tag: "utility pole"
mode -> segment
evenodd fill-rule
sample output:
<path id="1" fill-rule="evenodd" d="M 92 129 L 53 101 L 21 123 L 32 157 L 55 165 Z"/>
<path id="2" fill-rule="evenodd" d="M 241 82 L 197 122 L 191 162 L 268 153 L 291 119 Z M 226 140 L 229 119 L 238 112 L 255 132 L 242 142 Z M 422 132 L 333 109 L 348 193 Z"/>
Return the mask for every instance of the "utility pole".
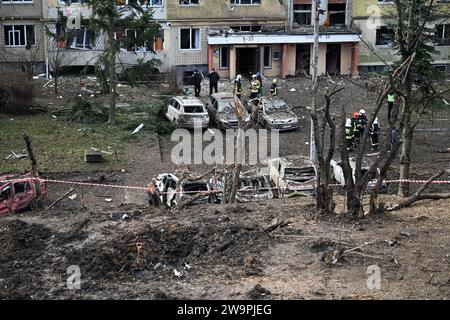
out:
<path id="1" fill-rule="evenodd" d="M 320 7 L 320 0 L 314 0 L 313 3 L 312 11 L 315 17 L 314 22 L 314 35 L 313 58 L 312 83 L 312 88 L 311 111 L 311 115 L 316 115 L 316 96 L 318 88 L 318 65 L 319 43 L 319 34 L 320 20 L 320 16 L 323 12 Z M 314 124 L 312 116 L 311 119 L 310 142 L 310 160 L 315 162 L 316 158 L 316 150 L 315 139 Z"/>

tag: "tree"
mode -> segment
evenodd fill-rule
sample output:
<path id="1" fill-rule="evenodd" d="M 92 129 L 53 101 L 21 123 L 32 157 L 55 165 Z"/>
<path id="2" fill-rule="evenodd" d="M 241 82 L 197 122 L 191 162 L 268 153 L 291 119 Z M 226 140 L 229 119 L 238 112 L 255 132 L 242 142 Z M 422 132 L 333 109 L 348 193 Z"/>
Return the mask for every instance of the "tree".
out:
<path id="1" fill-rule="evenodd" d="M 120 44 L 128 46 L 145 46 L 149 51 L 154 52 L 150 45 L 159 34 L 159 30 L 160 26 L 152 19 L 153 11 L 149 10 L 148 5 L 144 8 L 140 0 L 128 0 L 126 5 L 118 5 L 117 0 L 86 0 L 85 2 L 92 10 L 92 14 L 89 20 L 89 29 L 93 30 L 97 34 L 102 32 L 106 33 L 107 39 L 102 60 L 105 62 L 109 87 L 109 113 L 108 122 L 111 126 L 116 124 L 115 114 L 117 79 L 116 73 L 117 63 L 117 55 Z M 131 36 L 115 37 L 119 33 L 125 34 L 125 30 L 131 30 L 135 31 Z"/>

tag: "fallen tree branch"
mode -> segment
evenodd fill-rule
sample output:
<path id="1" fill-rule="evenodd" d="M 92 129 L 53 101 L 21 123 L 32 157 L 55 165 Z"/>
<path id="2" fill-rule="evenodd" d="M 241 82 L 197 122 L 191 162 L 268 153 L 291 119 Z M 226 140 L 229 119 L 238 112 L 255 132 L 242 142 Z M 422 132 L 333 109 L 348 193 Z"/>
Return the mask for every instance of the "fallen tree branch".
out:
<path id="1" fill-rule="evenodd" d="M 177 204 L 177 210 L 180 210 L 189 205 L 195 201 L 203 197 L 204 197 L 220 193 L 222 193 L 222 191 L 209 191 L 205 192 L 201 192 Z"/>
<path id="2" fill-rule="evenodd" d="M 379 239 L 375 239 L 375 240 L 365 243 L 361 245 L 344 251 L 342 254 L 349 253 L 359 249 L 366 246 L 374 243 L 380 241 Z"/>
<path id="3" fill-rule="evenodd" d="M 386 211 L 394 211 L 403 208 L 408 207 L 417 201 L 426 199 L 427 198 L 423 198 L 422 194 L 431 183 L 439 177 L 443 175 L 445 171 L 446 170 L 442 170 L 437 173 L 427 180 L 427 182 L 418 189 L 415 194 L 408 198 L 402 202 L 386 209 Z"/>
<path id="4" fill-rule="evenodd" d="M 75 191 L 75 188 L 72 188 L 62 196 L 49 205 L 47 209 L 46 210 L 52 209 L 55 205 L 64 199 L 68 196 L 74 191 Z"/>

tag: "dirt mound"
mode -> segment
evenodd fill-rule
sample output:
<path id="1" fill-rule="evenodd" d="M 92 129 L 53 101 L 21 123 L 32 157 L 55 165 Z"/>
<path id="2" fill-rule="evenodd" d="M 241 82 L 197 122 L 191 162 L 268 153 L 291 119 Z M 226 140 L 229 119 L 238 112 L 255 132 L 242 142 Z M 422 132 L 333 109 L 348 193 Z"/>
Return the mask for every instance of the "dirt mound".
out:
<path id="1" fill-rule="evenodd" d="M 257 284 L 253 289 L 249 291 L 247 295 L 249 299 L 257 300 L 266 299 L 270 297 L 271 293 L 270 291 L 263 287 L 259 284 Z"/>
<path id="2" fill-rule="evenodd" d="M 268 234 L 261 229 L 231 224 L 232 225 L 180 226 L 175 228 L 153 227 L 147 227 L 134 234 L 128 234 L 111 242 L 90 244 L 80 249 L 74 249 L 66 255 L 69 264 L 79 264 L 85 275 L 95 278 L 111 278 L 125 273 L 129 274 L 134 269 L 138 267 L 143 268 L 147 273 L 154 274 L 161 271 L 156 265 L 177 267 L 192 263 L 196 265 L 212 262 L 232 266 L 245 266 L 248 273 L 255 275 L 262 274 L 260 264 L 255 258 L 267 244 Z M 136 243 L 142 243 L 138 260 Z M 164 267 L 162 271 L 172 272 L 171 267 Z"/>
<path id="3" fill-rule="evenodd" d="M 27 223 L 21 220 L 15 220 L 3 223 L 0 226 L 1 233 L 0 234 L 0 261 L 3 262 L 9 261 L 12 259 L 31 259 L 41 254 L 46 248 L 46 240 L 48 240 L 52 234 L 49 229 L 39 224 L 33 224 Z"/>

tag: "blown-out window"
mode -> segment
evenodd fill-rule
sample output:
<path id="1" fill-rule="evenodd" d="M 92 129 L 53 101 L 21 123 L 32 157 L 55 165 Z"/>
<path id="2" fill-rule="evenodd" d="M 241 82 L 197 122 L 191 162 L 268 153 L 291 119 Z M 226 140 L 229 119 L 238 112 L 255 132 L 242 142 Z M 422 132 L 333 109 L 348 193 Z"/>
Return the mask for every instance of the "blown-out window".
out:
<path id="1" fill-rule="evenodd" d="M 261 4 L 261 0 L 230 0 L 230 3 L 236 5 L 257 5 Z"/>
<path id="2" fill-rule="evenodd" d="M 436 25 L 436 44 L 439 45 L 450 45 L 450 24 L 443 24 L 439 25 Z"/>
<path id="3" fill-rule="evenodd" d="M 220 69 L 228 69 L 229 67 L 229 47 L 225 46 L 221 46 L 220 49 Z"/>
<path id="4" fill-rule="evenodd" d="M 200 49 L 200 29 L 196 28 L 191 28 L 193 29 L 180 29 L 180 49 L 185 50 L 196 50 Z"/>
<path id="5" fill-rule="evenodd" d="M 389 27 L 385 26 L 383 26 L 376 30 L 376 45 L 385 46 L 389 46 L 393 44 L 394 42 L 395 34 L 393 29 Z"/>

